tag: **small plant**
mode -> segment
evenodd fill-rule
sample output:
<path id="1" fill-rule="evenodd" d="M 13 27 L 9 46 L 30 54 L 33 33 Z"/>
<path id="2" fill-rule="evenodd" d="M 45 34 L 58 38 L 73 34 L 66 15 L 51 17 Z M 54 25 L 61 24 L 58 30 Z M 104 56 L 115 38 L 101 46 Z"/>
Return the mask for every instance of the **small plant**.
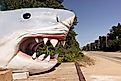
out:
<path id="1" fill-rule="evenodd" d="M 79 60 L 80 66 L 84 66 L 84 67 L 88 66 L 95 65 L 95 60 L 85 55 L 82 59 Z"/>

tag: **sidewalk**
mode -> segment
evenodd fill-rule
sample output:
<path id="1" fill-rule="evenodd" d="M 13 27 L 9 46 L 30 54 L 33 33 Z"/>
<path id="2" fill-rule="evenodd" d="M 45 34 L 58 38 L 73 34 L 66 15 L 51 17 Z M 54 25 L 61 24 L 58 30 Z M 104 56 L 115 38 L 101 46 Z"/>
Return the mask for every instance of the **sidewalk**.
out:
<path id="1" fill-rule="evenodd" d="M 17 81 L 79 81 L 79 79 L 77 73 L 76 68 L 74 63 L 63 63 L 57 67 L 56 70 L 53 71 L 48 73 L 37 75 L 30 76 L 28 79 L 24 80 L 14 80 Z"/>

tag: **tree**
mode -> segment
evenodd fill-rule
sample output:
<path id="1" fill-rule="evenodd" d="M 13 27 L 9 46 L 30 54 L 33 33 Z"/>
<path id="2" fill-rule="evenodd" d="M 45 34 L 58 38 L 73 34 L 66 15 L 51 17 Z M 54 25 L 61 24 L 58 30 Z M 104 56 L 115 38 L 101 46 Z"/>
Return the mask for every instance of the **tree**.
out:
<path id="1" fill-rule="evenodd" d="M 121 50 L 121 41 L 120 43 L 121 39 L 121 26 L 119 22 L 117 26 L 112 26 L 112 29 L 110 29 L 110 33 L 107 34 L 108 38 L 108 48 L 107 46 L 108 51 L 116 51 Z"/>
<path id="2" fill-rule="evenodd" d="M 110 34 L 112 34 L 114 39 L 121 38 L 121 26 L 119 22 L 117 26 L 113 26 L 111 30 L 110 28 Z"/>
<path id="3" fill-rule="evenodd" d="M 75 21 L 72 27 L 71 27 L 66 39 L 66 43 L 64 47 L 60 46 L 56 47 L 57 48 L 52 48 L 52 45 L 49 45 L 48 49 L 45 45 L 42 49 L 40 46 L 37 50 L 40 54 L 40 51 L 38 50 L 49 49 L 50 49 L 49 53 L 56 53 L 57 51 L 61 54 L 59 55 L 62 56 L 61 61 L 74 61 L 74 60 L 78 58 L 76 57 L 80 57 L 80 50 L 79 45 L 75 38 L 76 34 L 77 35 L 75 31 L 74 32 L 74 27 L 77 23 L 77 18 L 75 18 Z M 65 9 L 62 3 L 64 1 L 62 0 L 3 0 L 2 4 L 3 8 L 3 10 L 10 10 L 23 8 L 27 8 L 40 7 L 45 7 L 54 8 Z M 58 50 L 54 52 L 54 51 L 51 50 L 56 50 L 58 47 Z M 44 53 L 46 52 L 44 51 L 43 51 Z"/>
<path id="4" fill-rule="evenodd" d="M 121 51 L 121 25 L 119 22 L 117 26 L 112 26 L 112 28 L 111 28 L 109 33 L 107 33 L 107 36 L 99 36 L 99 39 L 98 40 L 94 40 L 96 41 L 94 42 L 96 47 L 96 50 L 107 51 Z M 85 47 L 84 45 L 84 49 L 86 49 L 86 47 L 88 47 L 88 46 L 89 45 L 90 45 L 89 43 L 88 45 L 87 43 L 87 46 L 86 45 Z M 91 43 L 91 46 L 92 48 L 93 44 L 93 43 Z"/>
<path id="5" fill-rule="evenodd" d="M 39 7 L 43 7 L 56 8 L 63 8 L 65 7 L 61 4 L 62 2 L 62 0 L 61 1 L 59 0 L 3 0 L 2 2 L 3 8 L 4 6 L 3 10 L 10 10 L 24 8 L 28 8 Z"/>
<path id="6" fill-rule="evenodd" d="M 99 40 L 95 40 L 94 44 L 95 42 L 95 49 L 96 51 L 100 49 L 99 47 L 100 43 L 99 45 Z"/>

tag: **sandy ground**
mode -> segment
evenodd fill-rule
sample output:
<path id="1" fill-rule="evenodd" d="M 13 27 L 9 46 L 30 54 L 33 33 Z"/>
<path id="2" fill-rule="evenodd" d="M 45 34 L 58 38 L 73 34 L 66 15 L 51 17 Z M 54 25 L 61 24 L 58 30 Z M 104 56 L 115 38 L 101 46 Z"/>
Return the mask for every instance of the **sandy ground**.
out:
<path id="1" fill-rule="evenodd" d="M 94 59 L 95 59 L 95 65 L 84 67 L 81 68 L 86 79 L 86 81 L 121 81 L 121 64 L 117 63 L 107 59 L 100 56 L 98 56 L 94 54 L 86 53 L 86 55 Z"/>

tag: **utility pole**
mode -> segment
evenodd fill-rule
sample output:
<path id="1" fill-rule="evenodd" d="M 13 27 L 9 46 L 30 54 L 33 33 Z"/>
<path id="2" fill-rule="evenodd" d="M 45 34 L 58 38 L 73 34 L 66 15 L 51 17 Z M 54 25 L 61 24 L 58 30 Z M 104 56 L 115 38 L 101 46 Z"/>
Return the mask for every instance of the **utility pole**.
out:
<path id="1" fill-rule="evenodd" d="M 106 36 L 106 48 L 107 46 L 107 34 Z"/>

